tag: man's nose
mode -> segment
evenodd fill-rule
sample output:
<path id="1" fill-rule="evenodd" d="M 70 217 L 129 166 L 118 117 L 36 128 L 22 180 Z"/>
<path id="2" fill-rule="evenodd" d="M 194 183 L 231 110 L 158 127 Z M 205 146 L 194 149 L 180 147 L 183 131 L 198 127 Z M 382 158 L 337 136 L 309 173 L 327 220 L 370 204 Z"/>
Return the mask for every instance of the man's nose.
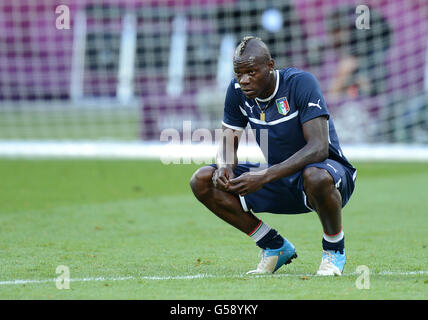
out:
<path id="1" fill-rule="evenodd" d="M 246 74 L 245 74 L 241 76 L 240 80 L 240 84 L 247 85 L 250 83 L 250 77 Z"/>

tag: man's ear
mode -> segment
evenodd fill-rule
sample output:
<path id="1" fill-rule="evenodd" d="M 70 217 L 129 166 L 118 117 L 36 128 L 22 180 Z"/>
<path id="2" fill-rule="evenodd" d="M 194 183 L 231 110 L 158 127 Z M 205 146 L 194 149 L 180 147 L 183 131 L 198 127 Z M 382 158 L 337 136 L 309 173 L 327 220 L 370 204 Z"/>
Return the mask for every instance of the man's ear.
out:
<path id="1" fill-rule="evenodd" d="M 274 59 L 270 59 L 268 63 L 268 64 L 270 71 L 271 72 L 273 72 L 274 71 L 275 63 Z"/>

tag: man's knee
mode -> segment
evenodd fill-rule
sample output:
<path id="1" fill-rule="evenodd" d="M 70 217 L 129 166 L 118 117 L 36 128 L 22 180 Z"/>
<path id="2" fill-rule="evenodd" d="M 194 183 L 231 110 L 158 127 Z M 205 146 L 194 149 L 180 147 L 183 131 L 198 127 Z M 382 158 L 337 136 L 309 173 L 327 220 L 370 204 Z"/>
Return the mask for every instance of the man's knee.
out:
<path id="1" fill-rule="evenodd" d="M 212 180 L 212 176 L 215 170 L 215 168 L 210 166 L 204 166 L 206 167 L 202 167 L 195 171 L 190 180 L 190 186 L 193 192 L 197 198 L 199 198 L 208 192 L 211 187 L 213 187 Z"/>
<path id="2" fill-rule="evenodd" d="M 321 168 L 313 167 L 309 167 L 304 169 L 303 173 L 304 189 L 308 196 L 312 195 L 315 196 L 323 194 L 324 192 L 331 191 L 331 189 L 334 185 L 334 179 L 327 170 Z"/>

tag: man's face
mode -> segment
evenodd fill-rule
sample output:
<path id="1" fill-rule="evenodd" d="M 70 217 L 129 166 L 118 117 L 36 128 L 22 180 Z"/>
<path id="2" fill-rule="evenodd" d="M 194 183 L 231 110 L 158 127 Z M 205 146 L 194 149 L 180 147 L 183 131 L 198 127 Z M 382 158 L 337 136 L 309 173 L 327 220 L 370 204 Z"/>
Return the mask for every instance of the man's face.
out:
<path id="1" fill-rule="evenodd" d="M 234 56 L 234 71 L 238 82 L 243 92 L 248 98 L 253 99 L 257 97 L 263 98 L 266 91 L 269 87 L 271 78 L 270 73 L 273 69 L 273 60 L 267 60 L 260 57 L 249 56 L 243 55 L 245 56 Z"/>

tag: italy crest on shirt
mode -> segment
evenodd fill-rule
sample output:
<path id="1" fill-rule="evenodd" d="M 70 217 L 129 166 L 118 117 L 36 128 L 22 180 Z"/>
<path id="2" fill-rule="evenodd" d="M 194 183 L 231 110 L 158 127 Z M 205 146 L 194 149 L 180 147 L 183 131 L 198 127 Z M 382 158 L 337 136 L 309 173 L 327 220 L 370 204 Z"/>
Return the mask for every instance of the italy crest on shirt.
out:
<path id="1" fill-rule="evenodd" d="M 283 98 L 276 99 L 276 105 L 279 113 L 283 115 L 286 115 L 290 110 L 290 108 L 286 97 L 281 97 Z"/>

